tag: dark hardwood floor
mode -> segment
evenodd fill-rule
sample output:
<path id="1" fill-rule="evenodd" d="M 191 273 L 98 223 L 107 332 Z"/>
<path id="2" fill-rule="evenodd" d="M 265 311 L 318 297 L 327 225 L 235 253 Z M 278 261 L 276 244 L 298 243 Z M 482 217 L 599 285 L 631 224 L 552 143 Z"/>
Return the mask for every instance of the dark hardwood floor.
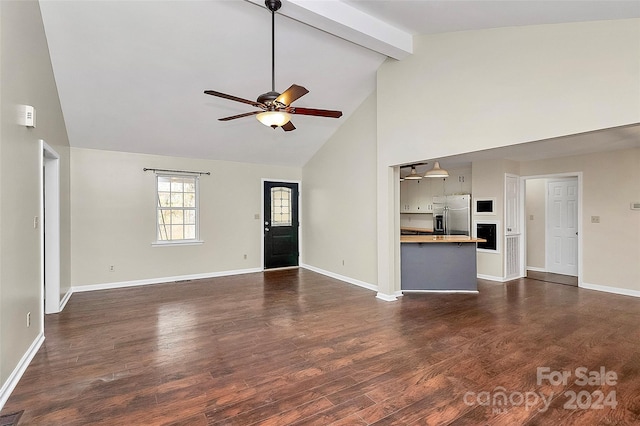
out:
<path id="1" fill-rule="evenodd" d="M 502 284 L 479 281 L 480 294 L 407 295 L 392 303 L 376 300 L 375 293 L 304 270 L 287 270 L 214 279 L 74 294 L 63 313 L 46 317 L 46 340 L 1 413 L 24 410 L 19 425 L 293 425 L 432 425 L 441 424 L 470 425 L 616 425 L 640 424 L 640 299 L 524 279 Z M 581 384 L 575 370 L 615 372 L 618 380 L 602 384 Z M 552 380 L 567 372 L 571 375 L 565 384 L 545 379 L 538 383 L 537 368 L 545 368 Z"/>

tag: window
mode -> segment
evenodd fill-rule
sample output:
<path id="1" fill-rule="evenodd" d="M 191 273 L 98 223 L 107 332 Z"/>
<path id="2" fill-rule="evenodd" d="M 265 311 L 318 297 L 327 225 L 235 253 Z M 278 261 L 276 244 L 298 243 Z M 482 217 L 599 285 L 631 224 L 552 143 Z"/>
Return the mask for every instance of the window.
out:
<path id="1" fill-rule="evenodd" d="M 271 189 L 271 227 L 286 226 L 292 226 L 292 214 L 291 193 L 291 189 L 286 187 L 275 187 Z"/>
<path id="2" fill-rule="evenodd" d="M 157 184 L 156 225 L 156 238 L 158 243 L 172 242 L 177 243 L 199 243 L 198 227 L 198 177 L 187 175 L 165 175 L 157 174 L 156 179 Z"/>

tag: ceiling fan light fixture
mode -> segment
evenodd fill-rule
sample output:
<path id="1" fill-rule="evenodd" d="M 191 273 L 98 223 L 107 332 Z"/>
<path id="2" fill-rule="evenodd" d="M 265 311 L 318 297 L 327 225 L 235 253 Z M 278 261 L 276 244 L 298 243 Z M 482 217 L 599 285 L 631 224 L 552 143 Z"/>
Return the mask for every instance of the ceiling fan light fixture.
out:
<path id="1" fill-rule="evenodd" d="M 289 113 L 281 111 L 266 111 L 256 115 L 256 118 L 263 124 L 274 128 L 282 126 L 289 122 L 291 117 Z"/>
<path id="2" fill-rule="evenodd" d="M 416 170 L 414 166 L 412 166 L 410 174 L 404 177 L 406 178 L 403 179 L 410 180 L 418 180 L 422 179 L 422 176 L 418 174 L 417 174 Z"/>
<path id="3" fill-rule="evenodd" d="M 439 162 L 437 160 L 434 164 L 433 168 L 425 173 L 424 177 L 431 178 L 444 178 L 449 177 L 449 173 L 444 169 L 440 168 Z"/>

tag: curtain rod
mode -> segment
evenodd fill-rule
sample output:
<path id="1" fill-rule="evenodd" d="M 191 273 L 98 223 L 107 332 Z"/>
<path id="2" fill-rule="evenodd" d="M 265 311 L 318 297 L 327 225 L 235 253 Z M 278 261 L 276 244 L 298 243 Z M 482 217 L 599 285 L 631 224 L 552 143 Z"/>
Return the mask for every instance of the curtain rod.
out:
<path id="1" fill-rule="evenodd" d="M 143 168 L 143 171 L 166 172 L 181 173 L 185 173 L 203 175 L 211 175 L 211 172 L 192 171 L 176 170 L 165 169 L 147 168 Z"/>

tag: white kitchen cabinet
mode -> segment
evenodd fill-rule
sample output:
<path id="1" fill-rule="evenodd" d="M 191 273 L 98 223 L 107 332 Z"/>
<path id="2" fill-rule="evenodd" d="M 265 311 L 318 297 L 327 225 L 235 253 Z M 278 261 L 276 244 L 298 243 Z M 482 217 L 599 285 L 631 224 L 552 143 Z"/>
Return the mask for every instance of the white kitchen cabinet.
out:
<path id="1" fill-rule="evenodd" d="M 449 171 L 449 177 L 444 179 L 444 195 L 469 194 L 471 193 L 472 184 L 471 183 L 471 169 L 462 169 L 460 170 L 453 170 Z"/>
<path id="2" fill-rule="evenodd" d="M 408 191 L 409 181 L 405 180 L 400 182 L 400 213 L 404 213 L 408 212 L 409 208 L 409 196 Z"/>
<path id="3" fill-rule="evenodd" d="M 431 193 L 432 197 L 437 197 L 444 196 L 445 194 L 445 187 L 446 179 L 444 178 L 425 178 L 429 180 L 430 187 L 431 189 Z"/>
<path id="4" fill-rule="evenodd" d="M 400 206 L 401 213 L 432 213 L 433 211 L 431 188 L 430 182 L 424 178 L 420 180 L 406 180 L 400 183 L 401 190 L 400 197 Z"/>

